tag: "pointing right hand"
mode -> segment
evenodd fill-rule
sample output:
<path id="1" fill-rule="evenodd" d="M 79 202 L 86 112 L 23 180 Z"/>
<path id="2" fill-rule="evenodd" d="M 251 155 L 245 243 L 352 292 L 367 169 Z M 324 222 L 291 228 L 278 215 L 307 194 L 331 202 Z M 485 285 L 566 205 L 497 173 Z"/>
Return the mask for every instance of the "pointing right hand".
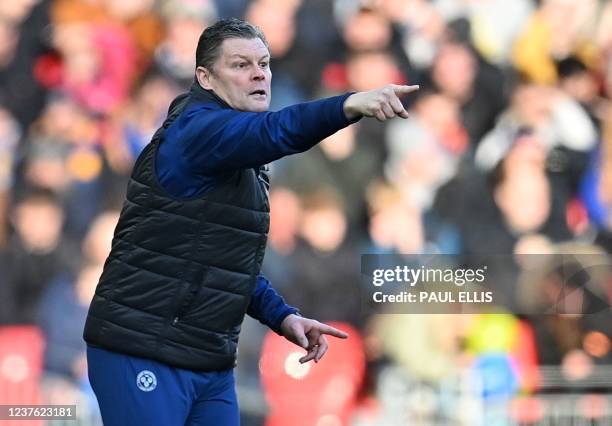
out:
<path id="1" fill-rule="evenodd" d="M 411 93 L 419 89 L 419 85 L 410 85 L 412 86 L 391 84 L 382 88 L 364 92 L 359 92 L 352 95 L 347 98 L 344 104 L 344 112 L 347 118 L 351 120 L 360 116 L 370 117 L 374 117 L 382 122 L 397 116 L 404 118 L 408 118 L 409 114 L 404 108 L 402 103 L 399 97 L 406 94 Z"/>

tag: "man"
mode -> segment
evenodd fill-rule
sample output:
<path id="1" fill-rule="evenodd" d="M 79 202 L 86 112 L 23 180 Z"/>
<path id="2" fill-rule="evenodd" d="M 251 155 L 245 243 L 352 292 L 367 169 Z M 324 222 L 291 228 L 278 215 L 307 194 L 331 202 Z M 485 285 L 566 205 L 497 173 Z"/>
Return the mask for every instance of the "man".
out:
<path id="1" fill-rule="evenodd" d="M 325 335 L 346 338 L 347 334 L 314 320 L 301 317 L 296 309 L 287 305 L 260 273 L 269 225 L 268 180 L 264 165 L 284 156 L 309 149 L 319 141 L 364 116 L 379 118 L 408 117 L 397 95 L 416 90 L 417 86 L 392 86 L 369 92 L 350 94 L 289 107 L 277 112 L 267 112 L 270 101 L 270 57 L 264 36 L 258 29 L 243 21 L 234 19 L 220 21 L 202 32 L 196 52 L 196 79 L 189 93 L 179 96 L 170 106 L 168 117 L 136 162 L 128 187 L 126 199 L 114 236 L 113 245 L 90 308 L 84 334 L 88 347 L 89 374 L 106 425 L 239 425 L 239 414 L 234 387 L 233 371 L 240 328 L 245 312 L 308 351 L 300 362 L 319 361 L 329 347 Z"/>

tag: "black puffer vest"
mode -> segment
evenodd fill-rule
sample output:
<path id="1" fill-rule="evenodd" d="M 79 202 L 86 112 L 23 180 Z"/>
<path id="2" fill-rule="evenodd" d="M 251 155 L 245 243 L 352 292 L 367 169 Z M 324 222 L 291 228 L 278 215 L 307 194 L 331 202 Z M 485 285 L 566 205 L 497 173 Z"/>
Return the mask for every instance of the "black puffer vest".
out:
<path id="1" fill-rule="evenodd" d="M 171 106 L 169 117 L 137 160 L 128 185 L 126 198 L 114 236 L 111 252 L 107 260 L 88 314 L 84 337 L 89 344 L 114 351 L 152 359 L 180 368 L 205 371 L 223 370 L 234 366 L 239 333 L 263 259 L 269 225 L 269 206 L 267 196 L 267 178 L 263 170 L 247 169 L 228 172 L 221 184 L 201 197 L 190 199 L 174 199 L 158 183 L 155 166 L 156 152 L 166 129 L 195 96 L 193 88 L 191 93 L 177 98 Z"/>

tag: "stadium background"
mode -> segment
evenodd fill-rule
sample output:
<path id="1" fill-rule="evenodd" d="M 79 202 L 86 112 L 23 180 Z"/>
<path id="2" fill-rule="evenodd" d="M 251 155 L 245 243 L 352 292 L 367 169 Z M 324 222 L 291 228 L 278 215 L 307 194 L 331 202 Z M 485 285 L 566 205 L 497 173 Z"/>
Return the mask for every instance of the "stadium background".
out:
<path id="1" fill-rule="evenodd" d="M 4 0 L 0 2 L 0 403 L 78 403 L 79 425 L 99 424 L 95 401 L 87 382 L 82 331 L 86 310 L 107 252 L 131 165 L 164 117 L 169 101 L 192 83 L 196 41 L 204 27 L 220 17 L 241 16 L 264 29 L 273 58 L 273 109 L 327 95 L 376 88 L 391 82 L 422 85 L 418 96 L 407 100 L 412 118 L 383 123 L 366 119 L 340 132 L 307 153 L 283 159 L 273 165 L 272 220 L 264 271 L 275 287 L 307 316 L 334 322 L 352 333 L 348 342 L 335 342 L 320 365 L 299 367 L 290 347 L 248 318 L 242 331 L 237 379 L 244 426 L 267 425 L 551 424 L 612 421 L 611 319 L 608 310 L 602 316 L 436 315 L 364 315 L 359 305 L 360 254 L 453 253 L 462 256 L 566 252 L 607 256 L 612 249 L 612 1 L 594 0 L 253 0 Z M 551 279 L 524 271 L 518 263 L 497 280 L 507 300 L 545 300 Z M 605 297 L 612 297 L 610 275 L 605 271 L 594 279 Z"/>

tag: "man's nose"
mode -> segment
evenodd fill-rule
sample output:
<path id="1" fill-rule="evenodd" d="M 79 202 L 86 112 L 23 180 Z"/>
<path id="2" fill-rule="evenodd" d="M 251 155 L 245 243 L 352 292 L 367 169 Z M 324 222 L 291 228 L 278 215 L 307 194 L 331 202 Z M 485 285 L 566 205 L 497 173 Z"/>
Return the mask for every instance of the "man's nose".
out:
<path id="1" fill-rule="evenodd" d="M 255 70 L 252 76 L 252 79 L 257 81 L 260 80 L 264 80 L 266 76 L 264 70 L 259 67 L 255 67 Z"/>

